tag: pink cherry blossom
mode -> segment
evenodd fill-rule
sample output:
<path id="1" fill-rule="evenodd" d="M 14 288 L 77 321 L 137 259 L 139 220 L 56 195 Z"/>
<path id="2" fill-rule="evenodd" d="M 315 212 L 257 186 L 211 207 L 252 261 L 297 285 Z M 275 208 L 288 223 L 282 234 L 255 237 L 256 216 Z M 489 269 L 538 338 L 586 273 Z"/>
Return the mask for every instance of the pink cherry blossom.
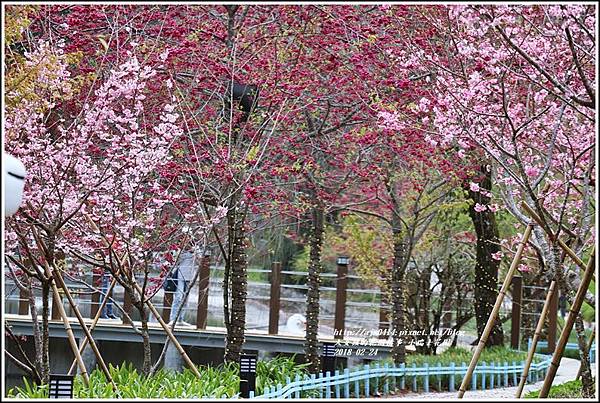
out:
<path id="1" fill-rule="evenodd" d="M 492 259 L 500 261 L 502 259 L 503 253 L 500 251 L 496 252 L 491 254 Z"/>
<path id="2" fill-rule="evenodd" d="M 474 207 L 474 210 L 477 212 L 482 212 L 486 210 L 486 205 L 483 205 L 479 203 L 476 203 Z"/>

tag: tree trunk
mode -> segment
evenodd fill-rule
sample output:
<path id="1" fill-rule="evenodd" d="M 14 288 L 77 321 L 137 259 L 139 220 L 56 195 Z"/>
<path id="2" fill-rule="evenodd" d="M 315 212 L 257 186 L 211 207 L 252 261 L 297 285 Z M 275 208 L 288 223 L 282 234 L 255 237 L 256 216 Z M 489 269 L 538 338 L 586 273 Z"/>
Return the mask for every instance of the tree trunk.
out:
<path id="1" fill-rule="evenodd" d="M 577 335 L 580 352 L 581 377 L 583 389 L 583 398 L 594 398 L 595 385 L 591 375 L 590 360 L 587 348 L 587 337 L 586 339 L 582 315 L 578 313 L 575 323 L 575 328 Z"/>
<path id="2" fill-rule="evenodd" d="M 318 332 L 320 305 L 320 274 L 322 269 L 321 260 L 323 238 L 324 226 L 324 213 L 321 205 L 317 204 L 312 209 L 311 229 L 310 234 L 310 258 L 308 268 L 308 284 L 306 312 L 305 361 L 309 364 L 309 371 L 314 374 L 320 372 L 320 361 L 318 351 Z"/>
<path id="3" fill-rule="evenodd" d="M 469 214 L 472 220 L 477 235 L 475 277 L 475 304 L 476 320 L 478 337 L 481 337 L 498 295 L 498 280 L 499 260 L 493 259 L 492 255 L 500 251 L 499 238 L 499 233 L 494 213 L 487 208 L 479 212 L 475 210 L 476 204 L 487 206 L 490 202 L 490 197 L 483 195 L 481 191 L 490 192 L 492 187 L 491 173 L 487 171 L 485 167 L 481 167 L 479 179 L 480 192 L 469 191 L 469 196 L 474 203 L 469 207 Z M 497 320 L 487 340 L 486 346 L 504 345 L 503 329 Z"/>
<path id="4" fill-rule="evenodd" d="M 395 213 L 392 220 L 393 228 L 393 237 L 394 253 L 392 271 L 391 287 L 392 293 L 392 332 L 393 336 L 392 357 L 395 364 L 400 364 L 405 362 L 406 349 L 405 345 L 408 338 L 402 333 L 406 331 L 404 311 L 405 307 L 404 288 L 404 282 L 406 267 L 408 261 L 407 254 L 407 247 L 402 235 L 400 218 Z"/>
<path id="5" fill-rule="evenodd" d="M 29 306 L 30 314 L 32 318 L 33 334 L 35 353 L 35 364 L 38 375 L 41 377 L 40 382 L 47 382 L 43 378 L 44 373 L 43 366 L 43 337 L 41 334 L 38 319 L 38 312 L 32 285 L 32 279 L 28 276 L 24 276 L 27 289 L 27 295 Z"/>
<path id="6" fill-rule="evenodd" d="M 225 362 L 239 362 L 243 348 L 246 319 L 247 277 L 246 233 L 245 230 L 245 213 L 233 208 L 230 223 L 232 225 L 231 232 L 233 238 L 229 240 L 231 253 L 228 262 L 230 272 L 231 284 L 231 305 L 225 352 Z"/>
<path id="7" fill-rule="evenodd" d="M 141 320 L 141 332 L 143 344 L 143 363 L 142 370 L 145 375 L 149 375 L 151 370 L 152 360 L 151 351 L 151 347 L 149 335 L 148 322 L 148 313 L 145 308 L 143 302 L 140 300 L 134 304 L 139 312 Z"/>
<path id="8" fill-rule="evenodd" d="M 47 384 L 49 381 L 50 368 L 49 357 L 49 324 L 48 320 L 50 312 L 49 309 L 50 283 L 50 281 L 42 281 L 42 352 L 41 356 L 42 362 L 42 370 L 41 375 L 43 384 Z"/>

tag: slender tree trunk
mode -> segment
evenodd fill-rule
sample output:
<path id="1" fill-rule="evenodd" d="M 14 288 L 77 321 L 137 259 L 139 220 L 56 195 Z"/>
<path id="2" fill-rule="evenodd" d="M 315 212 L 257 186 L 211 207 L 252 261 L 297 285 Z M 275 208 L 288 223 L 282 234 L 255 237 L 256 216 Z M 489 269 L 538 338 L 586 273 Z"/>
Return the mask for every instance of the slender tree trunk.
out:
<path id="1" fill-rule="evenodd" d="M 492 255 L 500 251 L 498 226 L 495 217 L 495 213 L 487 209 L 479 212 L 475 210 L 476 204 L 487 206 L 490 202 L 490 197 L 483 195 L 481 191 L 490 192 L 492 187 L 491 172 L 486 171 L 485 167 L 481 167 L 479 179 L 480 192 L 469 191 L 469 196 L 474 203 L 469 209 L 469 214 L 472 220 L 477 235 L 475 277 L 475 308 L 478 337 L 481 337 L 498 295 L 498 280 L 499 260 L 493 259 Z M 500 323 L 497 320 L 487 340 L 486 346 L 503 345 L 504 340 L 503 331 Z"/>
<path id="2" fill-rule="evenodd" d="M 49 307 L 50 285 L 50 281 L 42 281 L 42 356 L 41 354 L 42 362 L 42 373 L 41 371 L 42 383 L 47 384 L 49 381 L 50 368 L 49 357 L 49 323 L 48 319 L 50 314 Z"/>
<path id="3" fill-rule="evenodd" d="M 29 276 L 24 276 L 25 280 L 25 285 L 27 288 L 27 294 L 30 312 L 32 319 L 35 354 L 35 364 L 37 372 L 40 377 L 39 382 L 46 382 L 43 378 L 44 371 L 43 370 L 43 338 L 40 332 L 40 328 L 38 320 L 38 312 L 32 285 L 32 280 Z"/>
<path id="4" fill-rule="evenodd" d="M 587 339 L 585 335 L 585 330 L 582 315 L 578 313 L 575 323 L 575 328 L 577 335 L 580 352 L 581 370 L 581 377 L 583 389 L 583 397 L 588 398 L 594 397 L 595 384 L 592 378 L 589 355 L 587 349 Z"/>
<path id="5" fill-rule="evenodd" d="M 392 222 L 393 226 L 393 239 L 394 253 L 392 271 L 391 289 L 392 293 L 392 331 L 393 337 L 392 356 L 394 363 L 400 364 L 405 362 L 406 346 L 407 337 L 403 334 L 406 331 L 404 310 L 405 308 L 405 276 L 407 261 L 407 247 L 402 235 L 400 218 L 394 213 Z"/>
<path id="6" fill-rule="evenodd" d="M 231 245 L 231 252 L 229 260 L 231 281 L 231 305 L 225 353 L 225 361 L 230 362 L 239 362 L 243 347 L 245 337 L 247 286 L 247 265 L 246 242 L 245 219 L 245 212 L 241 212 L 235 207 L 232 212 L 233 223 Z"/>
<path id="7" fill-rule="evenodd" d="M 143 344 L 143 363 L 142 370 L 145 375 L 149 375 L 151 370 L 152 360 L 151 352 L 151 348 L 148 325 L 148 313 L 144 306 L 143 302 L 141 300 L 134 303 L 140 315 L 141 321 L 141 332 Z"/>
<path id="8" fill-rule="evenodd" d="M 324 227 L 324 214 L 322 206 L 317 203 L 312 209 L 311 227 L 310 232 L 310 256 L 308 268 L 308 286 L 306 312 L 305 361 L 309 364 L 309 371 L 315 374 L 320 371 L 320 362 L 318 350 L 318 334 L 320 303 L 320 276 L 322 269 L 321 259 Z"/>

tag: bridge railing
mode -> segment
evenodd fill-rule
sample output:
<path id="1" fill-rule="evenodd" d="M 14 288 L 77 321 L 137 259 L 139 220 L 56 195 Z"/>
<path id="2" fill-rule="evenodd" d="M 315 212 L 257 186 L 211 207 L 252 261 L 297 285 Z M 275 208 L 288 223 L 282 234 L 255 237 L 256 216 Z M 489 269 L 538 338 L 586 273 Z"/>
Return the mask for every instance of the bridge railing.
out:
<path id="1" fill-rule="evenodd" d="M 320 289 L 322 293 L 319 320 L 322 327 L 335 329 L 337 334 L 341 334 L 351 326 L 365 327 L 377 322 L 379 330 L 389 329 L 390 305 L 381 290 L 364 283 L 362 279 L 346 269 L 342 270 L 338 267 L 337 273 L 321 273 L 325 282 Z M 285 269 L 278 263 L 273 263 L 271 268 L 260 269 L 248 268 L 249 286 L 257 292 L 248 293 L 248 299 L 266 305 L 269 315 L 255 315 L 248 318 L 247 328 L 251 330 L 260 329 L 266 330 L 270 334 L 278 334 L 280 329 L 287 322 L 279 313 L 305 313 L 306 297 L 293 291 L 304 293 L 308 288 L 306 284 L 307 272 Z M 210 264 L 209 257 L 201 261 L 199 279 L 182 312 L 181 318 L 199 329 L 203 329 L 207 326 L 224 326 L 221 312 L 209 314 L 208 298 L 222 298 L 222 292 L 215 293 L 213 288 L 222 282 L 224 268 Z M 90 275 L 91 269 L 85 267 L 83 281 L 93 286 L 97 291 L 91 290 L 83 284 L 79 284 L 65 276 L 65 280 L 73 293 L 82 315 L 93 318 L 103 298 L 100 292 L 102 288 L 102 274 Z M 28 296 L 13 285 L 12 292 L 6 292 L 9 302 L 5 307 L 5 312 L 29 315 Z M 159 289 L 151 301 L 164 317 L 168 319 L 174 294 L 163 291 L 159 284 Z M 112 293 L 112 297 L 135 321 L 138 316 L 124 292 L 123 288 L 117 284 Z M 443 314 L 444 326 L 451 327 L 452 311 Z M 51 297 L 52 319 L 58 320 L 59 316 Z M 156 286 L 159 279 L 158 272 L 150 275 Z M 10 287 L 11 282 L 10 277 L 5 275 L 5 286 Z M 114 313 L 118 316 L 122 316 L 118 308 L 113 306 Z M 64 302 L 65 311 L 70 314 L 70 307 Z M 39 290 L 33 290 L 39 300 Z M 387 338 L 386 333 L 381 331 L 382 338 Z"/>
<path id="2" fill-rule="evenodd" d="M 309 397 L 328 398 L 353 398 L 386 395 L 397 388 L 404 389 L 408 386 L 413 392 L 430 392 L 432 387 L 439 391 L 456 391 L 468 369 L 468 365 L 463 362 L 458 365 L 453 362 L 446 366 L 439 365 L 429 366 L 426 362 L 422 367 L 388 364 L 371 366 L 365 365 L 354 370 L 347 369 L 330 373 L 302 377 L 298 376 L 293 380 L 288 379 L 285 385 L 279 384 L 269 388 L 260 395 L 256 396 L 250 391 L 250 398 L 269 399 L 284 399 Z M 471 379 L 470 390 L 483 390 L 518 385 L 525 364 L 524 360 L 519 363 L 498 362 L 492 363 L 481 362 L 476 368 Z M 543 379 L 550 365 L 551 356 L 537 355 L 542 360 L 531 365 L 528 377 L 528 382 L 536 382 Z"/>
<path id="3" fill-rule="evenodd" d="M 342 330 L 349 324 L 363 326 L 367 323 L 371 324 L 379 312 L 380 328 L 386 328 L 390 325 L 387 316 L 390 306 L 385 302 L 380 289 L 366 289 L 359 276 L 348 274 L 341 276 L 337 273 L 324 273 L 320 275 L 334 286 L 322 286 L 320 321 L 323 325 Z M 280 326 L 286 323 L 286 318 L 281 317 L 280 312 L 304 314 L 306 297 L 297 293 L 304 293 L 309 288 L 305 285 L 307 273 L 302 271 L 282 270 L 281 265 L 275 263 L 270 269 L 248 269 L 250 279 L 249 286 L 258 292 L 249 293 L 248 299 L 267 305 L 269 315 L 257 315 L 249 319 L 248 329 L 268 329 L 269 334 L 278 334 Z M 209 325 L 223 327 L 221 312 L 209 316 L 208 298 L 222 298 L 222 292 L 215 293 L 213 288 L 221 284 L 223 276 L 223 267 L 213 266 L 208 267 L 208 272 L 202 273 L 182 312 L 181 319 L 202 329 Z M 85 274 L 78 278 L 83 283 L 91 285 L 95 290 L 69 278 L 66 274 L 64 278 L 83 316 L 93 318 L 103 298 L 101 274 L 91 275 L 91 269 L 85 268 Z M 27 293 L 19 290 L 5 268 L 5 293 L 8 302 L 5 306 L 5 313 L 14 313 L 22 315 L 29 315 L 29 298 Z M 152 299 L 153 304 L 166 319 L 169 315 L 174 295 L 159 289 Z M 116 302 L 136 321 L 137 315 L 121 286 L 117 283 L 112 293 L 112 299 Z M 41 291 L 34 284 L 34 296 L 41 314 Z M 61 319 L 51 297 L 50 297 L 51 319 Z M 62 305 L 69 316 L 74 316 L 65 300 Z M 118 308 L 113 303 L 113 312 L 118 316 L 123 316 Z M 158 274 L 150 275 L 150 279 L 156 282 Z M 348 294 L 347 298 L 341 299 L 337 296 L 343 293 Z M 348 287 L 348 282 L 339 281 L 343 278 L 352 281 Z M 143 277 L 139 276 L 139 282 L 143 282 Z M 367 310 L 372 313 L 365 316 Z"/>

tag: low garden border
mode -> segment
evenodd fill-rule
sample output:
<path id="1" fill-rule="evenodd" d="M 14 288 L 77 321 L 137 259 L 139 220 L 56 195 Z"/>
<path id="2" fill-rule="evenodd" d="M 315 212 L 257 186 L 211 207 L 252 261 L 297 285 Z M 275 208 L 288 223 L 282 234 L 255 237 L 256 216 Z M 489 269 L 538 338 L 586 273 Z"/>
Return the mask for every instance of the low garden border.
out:
<path id="1" fill-rule="evenodd" d="M 329 373 L 302 377 L 297 376 L 294 380 L 288 379 L 285 386 L 279 384 L 269 388 L 261 395 L 257 396 L 251 391 L 250 398 L 271 399 L 299 398 L 303 397 L 336 398 L 363 397 L 376 396 L 380 394 L 387 395 L 392 390 L 399 388 L 404 389 L 408 383 L 412 391 L 420 391 L 429 392 L 433 383 L 437 390 L 455 391 L 468 369 L 467 363 L 463 362 L 459 365 L 452 363 L 448 366 L 430 366 L 426 363 L 421 367 L 417 367 L 414 363 L 410 368 L 402 364 L 398 366 L 391 364 L 367 366 L 351 371 L 347 369 L 341 372 L 336 370 L 333 376 Z M 481 390 L 518 385 L 525 364 L 523 360 L 519 363 L 490 363 L 482 362 L 476 367 L 471 382 L 471 390 Z M 543 357 L 542 361 L 532 364 L 529 371 L 528 382 L 535 382 L 542 379 L 550 365 L 551 357 L 547 355 L 535 354 L 539 357 Z"/>

